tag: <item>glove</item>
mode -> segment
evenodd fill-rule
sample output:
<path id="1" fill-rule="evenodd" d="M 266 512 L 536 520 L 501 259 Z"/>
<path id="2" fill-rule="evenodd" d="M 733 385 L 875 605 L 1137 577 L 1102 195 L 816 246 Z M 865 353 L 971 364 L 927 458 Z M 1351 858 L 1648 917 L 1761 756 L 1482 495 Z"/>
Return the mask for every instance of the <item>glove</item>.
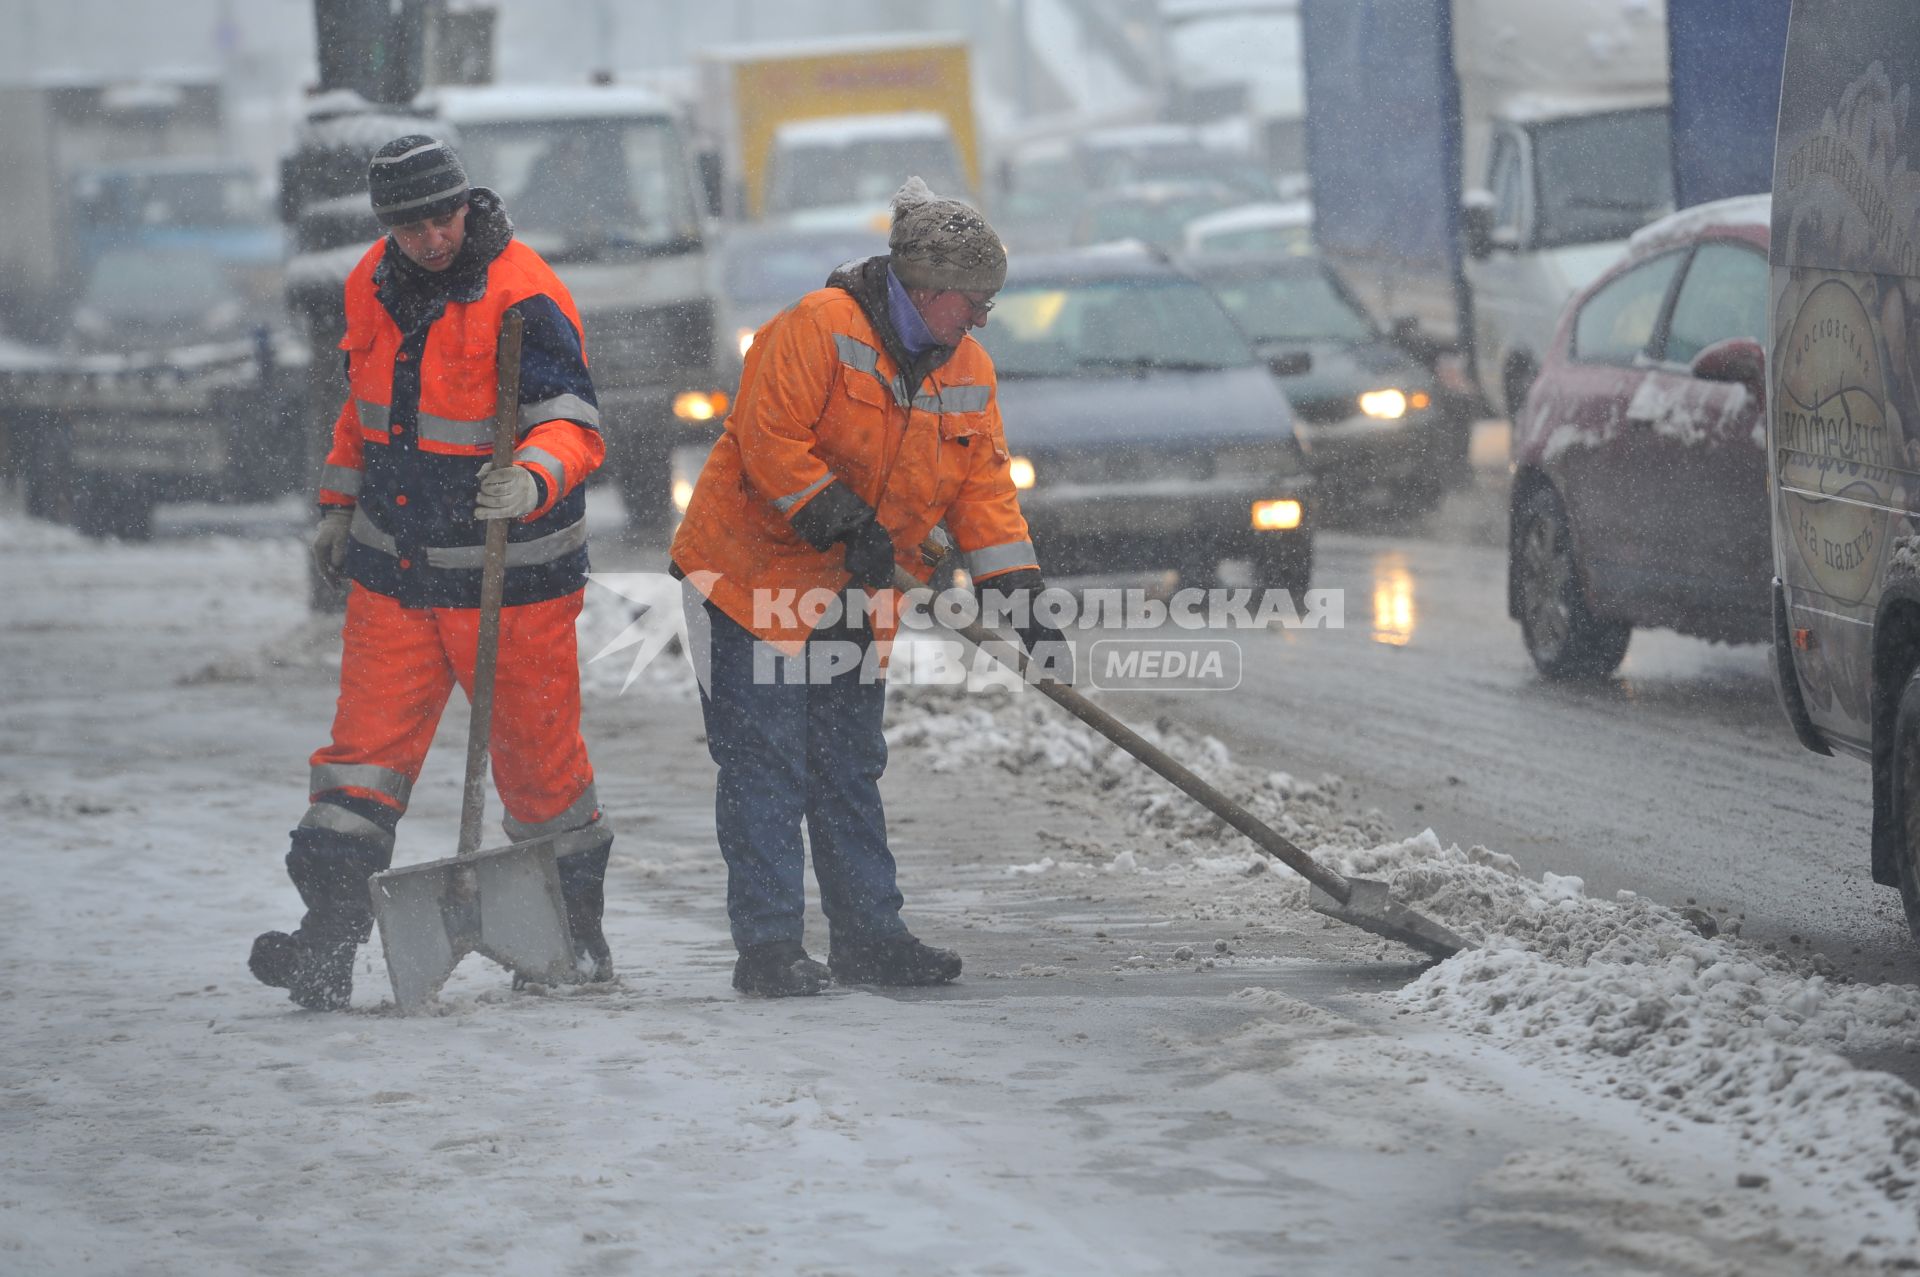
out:
<path id="1" fill-rule="evenodd" d="M 1074 653 L 1070 642 L 1060 630 L 1041 621 L 1034 612 L 1045 582 L 1036 568 L 1024 568 L 995 577 L 978 587 L 983 607 L 1006 616 L 999 606 L 1016 600 L 1025 593 L 1027 609 L 1011 608 L 1011 616 L 1028 615 L 1028 624 L 1014 627 L 1029 657 L 1028 678 L 1045 678 L 1071 686 L 1075 676 Z"/>
<path id="2" fill-rule="evenodd" d="M 869 591 L 877 591 L 892 586 L 895 568 L 895 547 L 891 536 L 877 520 L 871 520 L 856 527 L 845 540 L 845 565 L 852 578 L 851 583 Z"/>
<path id="3" fill-rule="evenodd" d="M 1017 631 L 1029 657 L 1027 676 L 1031 680 L 1043 678 L 1069 686 L 1075 682 L 1075 657 L 1070 641 L 1056 628 L 1036 622 Z"/>
<path id="4" fill-rule="evenodd" d="M 517 519 L 529 514 L 537 508 L 541 500 L 540 486 L 531 469 L 513 463 L 498 468 L 490 461 L 479 470 L 479 488 L 474 515 L 475 519 Z"/>
<path id="5" fill-rule="evenodd" d="M 324 511 L 312 542 L 311 552 L 314 567 L 319 576 L 330 588 L 339 589 L 345 583 L 344 568 L 349 530 L 353 514 L 352 507 L 328 507 Z"/>

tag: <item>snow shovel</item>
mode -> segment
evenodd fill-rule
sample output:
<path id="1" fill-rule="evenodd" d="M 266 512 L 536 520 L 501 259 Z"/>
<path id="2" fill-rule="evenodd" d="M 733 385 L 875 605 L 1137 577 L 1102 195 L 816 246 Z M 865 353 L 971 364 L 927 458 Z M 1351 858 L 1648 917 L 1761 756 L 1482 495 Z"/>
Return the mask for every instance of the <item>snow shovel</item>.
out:
<path id="1" fill-rule="evenodd" d="M 1009 645 L 976 622 L 958 627 L 957 632 L 981 650 L 1022 676 L 1023 680 L 1162 777 L 1252 841 L 1261 852 L 1287 865 L 1311 883 L 1308 905 L 1317 912 L 1416 949 L 1442 960 L 1468 947 L 1463 939 L 1446 927 L 1389 899 L 1386 882 L 1345 876 L 1323 867 L 1312 857 L 1170 756 L 1067 685 L 1048 678 L 1028 678 L 1029 657 L 1017 644 Z M 946 548 L 931 540 L 922 545 L 923 558 L 935 565 L 936 577 Z M 927 587 L 896 565 L 895 589 L 907 592 Z"/>
<path id="2" fill-rule="evenodd" d="M 487 527 L 460 834 L 455 857 L 385 871 L 370 878 L 370 892 L 398 1010 L 408 1014 L 430 1003 L 460 960 L 471 951 L 481 953 L 530 981 L 551 984 L 579 982 L 551 835 L 480 851 L 506 556 L 507 520 L 495 519 Z M 511 458 L 517 437 L 523 318 L 510 312 L 499 339 L 493 453 L 496 465 Z"/>

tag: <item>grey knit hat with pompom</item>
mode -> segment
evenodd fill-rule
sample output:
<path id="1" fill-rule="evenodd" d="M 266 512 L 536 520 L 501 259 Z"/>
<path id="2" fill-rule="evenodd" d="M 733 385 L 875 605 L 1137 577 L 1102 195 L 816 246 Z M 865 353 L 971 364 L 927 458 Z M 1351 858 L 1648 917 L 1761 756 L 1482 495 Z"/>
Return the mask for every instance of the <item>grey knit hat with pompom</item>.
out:
<path id="1" fill-rule="evenodd" d="M 997 234 L 978 212 L 962 201 L 936 196 L 919 176 L 909 177 L 892 199 L 892 225 L 889 239 L 892 269 L 905 287 L 987 293 L 997 292 L 1006 280 L 1007 254 Z"/>

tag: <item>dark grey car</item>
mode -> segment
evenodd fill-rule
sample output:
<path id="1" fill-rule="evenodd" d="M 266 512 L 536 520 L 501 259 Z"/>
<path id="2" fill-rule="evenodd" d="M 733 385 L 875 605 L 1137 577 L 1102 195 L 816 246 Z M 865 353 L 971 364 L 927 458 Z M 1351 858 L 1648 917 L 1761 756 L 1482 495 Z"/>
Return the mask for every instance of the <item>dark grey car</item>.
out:
<path id="1" fill-rule="evenodd" d="M 1206 584 L 1224 559 L 1249 560 L 1258 585 L 1298 590 L 1308 585 L 1312 560 L 1311 484 L 1286 400 L 1246 339 L 1207 289 L 1147 250 L 1115 248 L 1015 259 L 988 326 L 975 334 L 995 360 L 1002 416 L 1025 511 L 1046 569 L 1055 574 L 1172 567 L 1193 583 Z"/>
<path id="2" fill-rule="evenodd" d="M 1321 492 L 1349 496 L 1370 490 L 1385 493 L 1406 513 L 1420 513 L 1434 505 L 1465 466 L 1469 419 L 1457 397 L 1439 385 L 1428 356 L 1415 342 L 1384 332 L 1319 257 L 1272 254 L 1194 258 L 1190 269 L 1210 287 L 1271 366 L 1289 400 Z"/>

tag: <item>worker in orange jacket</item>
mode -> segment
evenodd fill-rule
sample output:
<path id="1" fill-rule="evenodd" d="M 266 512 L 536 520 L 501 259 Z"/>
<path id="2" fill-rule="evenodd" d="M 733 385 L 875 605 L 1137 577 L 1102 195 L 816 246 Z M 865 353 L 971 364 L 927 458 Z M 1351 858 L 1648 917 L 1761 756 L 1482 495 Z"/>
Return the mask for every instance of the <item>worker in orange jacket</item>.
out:
<path id="1" fill-rule="evenodd" d="M 715 820 L 729 874 L 727 909 L 737 950 L 733 987 L 752 996 L 815 994 L 829 982 L 917 985 L 950 981 L 962 970 L 958 954 L 923 944 L 906 930 L 877 782 L 885 766 L 884 682 L 872 677 L 874 663 L 811 659 L 826 646 L 871 645 L 891 636 L 885 618 L 865 618 L 858 603 L 889 588 L 897 565 L 927 579 L 917 546 L 942 521 L 978 583 L 1005 592 L 1040 590 L 1039 563 L 1015 494 L 991 359 L 967 332 L 984 325 L 1006 273 L 1006 252 L 990 226 L 964 202 L 938 198 L 914 177 L 895 195 L 889 255 L 849 264 L 758 331 L 747 353 L 737 404 L 702 471 L 671 550 L 674 571 L 699 588 L 710 638 L 703 704 L 710 752 L 718 766 Z M 804 821 L 830 934 L 829 963 L 816 963 L 804 948 Z M 791 601 L 812 591 L 859 591 L 838 619 L 811 628 Z M 1071 657 L 1060 631 L 1034 622 L 1020 637 L 1059 674 Z"/>
<path id="2" fill-rule="evenodd" d="M 587 572 L 583 485 L 605 454 L 579 317 L 567 291 L 540 256 L 518 240 L 497 194 L 469 184 L 457 153 L 435 138 L 412 134 L 384 145 L 370 162 L 369 185 L 374 212 L 390 232 L 364 254 L 345 285 L 347 395 L 320 483 L 314 563 L 325 580 L 349 581 L 340 685 L 331 743 L 311 755 L 310 806 L 292 834 L 286 867 L 307 909 L 298 930 L 261 934 L 249 960 L 254 975 L 309 1009 L 339 1009 L 350 1002 L 353 954 L 373 929 L 367 879 L 390 865 L 396 829 L 454 684 L 471 693 L 486 522 L 510 519 L 491 740 L 492 766 L 510 840 L 556 835 L 560 879 L 582 970 L 595 979 L 611 978 L 612 964 L 601 923 L 611 833 L 601 815 L 583 737 L 575 633 Z M 510 458 L 492 456 L 498 334 L 510 309 L 524 317 L 519 440 Z"/>

